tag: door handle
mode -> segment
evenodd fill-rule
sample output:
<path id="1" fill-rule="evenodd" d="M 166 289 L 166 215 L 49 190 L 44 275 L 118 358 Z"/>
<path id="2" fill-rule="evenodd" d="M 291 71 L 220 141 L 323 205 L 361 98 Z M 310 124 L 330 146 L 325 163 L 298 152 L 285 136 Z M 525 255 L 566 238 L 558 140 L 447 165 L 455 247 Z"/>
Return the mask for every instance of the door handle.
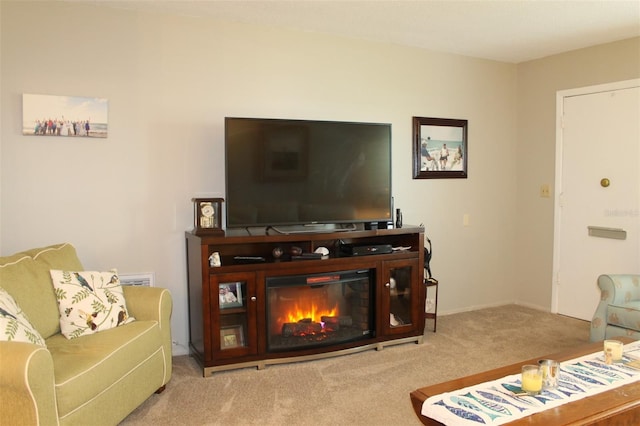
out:
<path id="1" fill-rule="evenodd" d="M 613 239 L 626 240 L 627 233 L 624 229 L 593 226 L 588 226 L 588 235 L 591 236 L 596 237 Z"/>

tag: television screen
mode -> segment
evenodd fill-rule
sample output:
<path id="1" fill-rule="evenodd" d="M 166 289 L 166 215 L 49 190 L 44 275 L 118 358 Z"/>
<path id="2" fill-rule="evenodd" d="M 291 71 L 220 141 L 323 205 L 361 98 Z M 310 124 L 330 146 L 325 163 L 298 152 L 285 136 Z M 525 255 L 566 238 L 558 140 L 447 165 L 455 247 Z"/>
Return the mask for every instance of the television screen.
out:
<path id="1" fill-rule="evenodd" d="M 229 228 L 238 227 L 354 223 L 390 221 L 392 217 L 391 182 L 391 124 L 247 118 L 225 118 L 226 187 L 226 221 Z"/>

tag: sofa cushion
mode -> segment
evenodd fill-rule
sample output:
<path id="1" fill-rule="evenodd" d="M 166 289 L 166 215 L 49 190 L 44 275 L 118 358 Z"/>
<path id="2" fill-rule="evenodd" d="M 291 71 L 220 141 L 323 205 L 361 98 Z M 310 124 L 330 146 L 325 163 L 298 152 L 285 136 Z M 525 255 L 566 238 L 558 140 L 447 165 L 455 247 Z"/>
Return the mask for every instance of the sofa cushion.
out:
<path id="1" fill-rule="evenodd" d="M 607 323 L 613 325 L 637 331 L 640 331 L 640 301 L 631 301 L 626 303 L 618 305 L 610 304 L 607 310 Z"/>
<path id="2" fill-rule="evenodd" d="M 50 277 L 49 269 L 82 270 L 82 265 L 77 256 L 75 248 L 69 242 L 30 250 L 5 257 L 0 257 L 0 282 L 5 290 L 11 294 L 30 320 L 34 327 L 45 339 L 60 332 L 58 307 Z"/>
<path id="3" fill-rule="evenodd" d="M 34 329 L 29 320 L 11 295 L 7 291 L 0 287 L 0 341 L 14 341 L 31 343 L 44 346 L 44 340 L 40 334 Z"/>
<path id="4" fill-rule="evenodd" d="M 65 417 L 75 410 L 93 400 L 157 353 L 163 351 L 160 328 L 157 321 L 134 321 L 134 322 L 99 333 L 69 340 L 59 333 L 45 340 L 53 360 L 57 403 L 60 418 Z"/>
<path id="5" fill-rule="evenodd" d="M 71 271 L 51 270 L 50 272 L 59 308 L 61 332 L 66 338 L 71 339 L 109 329 L 125 324 L 134 320 L 129 314 L 120 281 L 116 271 L 103 272 L 93 271 Z"/>

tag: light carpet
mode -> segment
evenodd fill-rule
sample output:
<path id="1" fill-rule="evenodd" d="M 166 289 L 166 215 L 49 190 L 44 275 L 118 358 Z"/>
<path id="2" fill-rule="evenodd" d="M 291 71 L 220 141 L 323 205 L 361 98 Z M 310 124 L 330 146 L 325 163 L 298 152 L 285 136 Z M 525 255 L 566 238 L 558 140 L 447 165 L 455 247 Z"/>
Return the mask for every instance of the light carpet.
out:
<path id="1" fill-rule="evenodd" d="M 424 344 L 409 343 L 332 358 L 279 365 L 271 365 L 262 370 L 248 368 L 215 373 L 209 377 L 202 377 L 202 371 L 194 360 L 187 356 L 173 357 L 173 376 L 163 393 L 152 396 L 122 422 L 123 426 L 146 425 L 285 425 L 289 426 L 358 425 L 420 425 L 411 405 L 409 393 L 418 388 L 566 349 L 589 342 L 589 322 L 515 305 L 507 305 L 438 317 L 437 333 L 432 333 L 433 321 L 427 319 Z"/>

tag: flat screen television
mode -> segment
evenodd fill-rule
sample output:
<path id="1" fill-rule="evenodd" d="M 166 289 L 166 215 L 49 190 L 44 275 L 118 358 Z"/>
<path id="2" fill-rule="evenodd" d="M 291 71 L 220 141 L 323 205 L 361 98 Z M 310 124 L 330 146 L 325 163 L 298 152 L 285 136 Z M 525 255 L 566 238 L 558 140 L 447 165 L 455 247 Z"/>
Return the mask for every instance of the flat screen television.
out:
<path id="1" fill-rule="evenodd" d="M 392 220 L 391 172 L 391 124 L 277 119 L 241 118 L 226 117 L 225 121 L 226 211 L 226 224 L 228 228 L 247 227 L 270 227 L 294 225 L 380 223 Z"/>

